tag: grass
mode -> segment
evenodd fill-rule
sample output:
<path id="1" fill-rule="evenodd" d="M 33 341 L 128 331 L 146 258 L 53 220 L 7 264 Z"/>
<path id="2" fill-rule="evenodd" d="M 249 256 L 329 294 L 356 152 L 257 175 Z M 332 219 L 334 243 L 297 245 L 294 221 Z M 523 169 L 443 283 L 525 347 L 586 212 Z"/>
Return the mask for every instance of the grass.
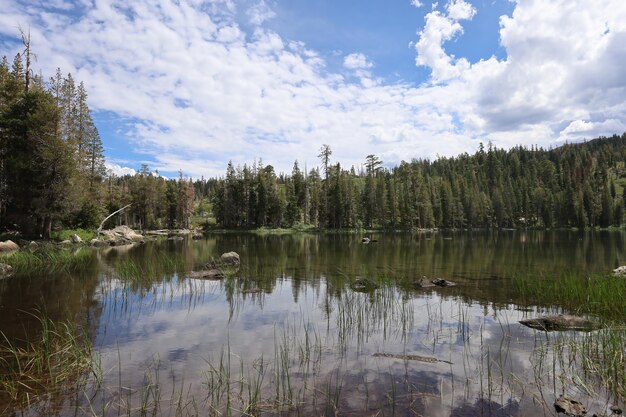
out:
<path id="1" fill-rule="evenodd" d="M 583 277 L 569 273 L 559 276 L 553 276 L 541 278 L 514 278 L 513 281 L 517 296 L 527 305 L 539 305 L 558 306 L 577 314 L 592 313 L 608 319 L 624 320 L 626 316 L 626 305 L 623 300 L 623 296 L 626 292 L 626 279 L 617 277 L 602 275 Z"/>
<path id="2" fill-rule="evenodd" d="M 96 237 L 96 232 L 93 230 L 87 230 L 78 228 L 80 229 L 66 229 L 58 231 L 51 232 L 51 238 L 55 240 L 60 241 L 71 240 L 71 236 L 74 234 L 78 235 L 82 240 L 88 242 L 92 239 Z"/>
<path id="3" fill-rule="evenodd" d="M 58 395 L 68 391 L 79 390 L 82 382 L 89 371 L 93 371 L 92 364 L 92 347 L 89 339 L 82 328 L 71 322 L 54 322 L 37 312 L 33 313 L 41 327 L 39 335 L 36 339 L 27 341 L 11 341 L 0 331 L 0 393 L 5 393 L 9 398 L 9 406 L 20 408 L 26 407 L 43 399 Z"/>
<path id="4" fill-rule="evenodd" d="M 12 266 L 15 274 L 57 273 L 69 273 L 83 270 L 89 266 L 93 261 L 93 252 L 88 249 L 82 249 L 76 252 L 65 249 L 53 248 L 45 248 L 34 252 L 24 251 L 20 250 L 4 258 L 2 262 L 6 263 Z"/>

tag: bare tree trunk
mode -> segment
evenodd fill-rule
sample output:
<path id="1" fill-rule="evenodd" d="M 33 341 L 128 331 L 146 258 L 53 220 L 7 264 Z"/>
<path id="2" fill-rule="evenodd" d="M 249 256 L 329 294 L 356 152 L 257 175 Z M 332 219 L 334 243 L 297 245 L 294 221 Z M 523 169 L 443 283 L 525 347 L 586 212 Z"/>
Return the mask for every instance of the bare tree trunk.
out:
<path id="1" fill-rule="evenodd" d="M 103 226 L 106 221 L 118 213 L 119 213 L 132 205 L 133 204 L 129 204 L 116 211 L 107 216 L 100 224 L 99 228 L 97 230 L 97 236 L 99 236 L 101 232 Z"/>

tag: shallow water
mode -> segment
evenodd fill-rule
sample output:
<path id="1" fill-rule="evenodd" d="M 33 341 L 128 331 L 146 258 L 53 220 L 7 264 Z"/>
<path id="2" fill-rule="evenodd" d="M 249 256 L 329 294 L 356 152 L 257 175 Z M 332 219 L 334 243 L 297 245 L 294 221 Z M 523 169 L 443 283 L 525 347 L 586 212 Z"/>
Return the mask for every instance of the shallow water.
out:
<path id="1" fill-rule="evenodd" d="M 625 263 L 626 234 L 619 232 L 576 233 L 507 231 L 495 233 L 380 234 L 377 243 L 361 244 L 360 236 L 348 234 L 267 236 L 232 234 L 210 236 L 203 240 L 149 242 L 145 245 L 94 250 L 92 262 L 80 274 L 51 276 L 15 276 L 0 282 L 0 331 L 15 340 L 37 333 L 37 322 L 28 313 L 36 309 L 54 320 L 71 320 L 87 324 L 93 344 L 97 378 L 88 378 L 78 391 L 52 396 L 30 407 L 0 404 L 0 411 L 13 409 L 17 415 L 301 415 L 353 415 L 506 416 L 555 415 L 553 402 L 561 393 L 582 401 L 592 413 L 605 411 L 617 401 L 592 376 L 587 377 L 577 350 L 593 333 L 544 333 L 521 326 L 518 320 L 549 312 L 561 312 L 560 306 L 536 305 L 517 296 L 512 277 L 535 279 L 566 272 L 582 277 L 605 272 Z M 197 280 L 187 276 L 213 258 L 232 249 L 241 255 L 240 270 L 221 281 Z M 457 287 L 416 290 L 410 283 L 422 276 L 456 281 Z M 378 283 L 379 288 L 366 294 L 354 291 L 349 284 L 359 277 Z M 402 355 L 420 355 L 422 360 L 402 359 Z"/>

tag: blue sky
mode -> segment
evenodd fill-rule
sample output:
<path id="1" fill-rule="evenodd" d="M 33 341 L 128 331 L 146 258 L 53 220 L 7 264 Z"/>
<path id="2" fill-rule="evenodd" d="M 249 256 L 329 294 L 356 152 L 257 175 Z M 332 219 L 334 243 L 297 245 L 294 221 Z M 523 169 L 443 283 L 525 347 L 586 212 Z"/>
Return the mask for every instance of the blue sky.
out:
<path id="1" fill-rule="evenodd" d="M 193 177 L 223 175 L 228 160 L 240 165 L 260 159 L 288 173 L 295 159 L 311 168 L 320 164 L 316 156 L 322 143 L 331 145 L 333 162 L 359 166 L 368 154 L 378 154 L 388 167 L 413 158 L 433 158 L 474 152 L 482 140 L 505 148 L 517 145 L 557 146 L 563 143 L 626 131 L 626 3 L 621 0 L 594 2 L 582 0 L 449 0 L 436 3 L 412 0 L 133 0 L 0 0 L 0 54 L 11 57 L 20 49 L 17 26 L 30 27 L 37 69 L 50 76 L 58 66 L 86 84 L 94 117 L 104 143 L 108 166 L 116 173 L 131 172 L 145 163 L 167 176 L 176 176 L 179 169 Z"/>

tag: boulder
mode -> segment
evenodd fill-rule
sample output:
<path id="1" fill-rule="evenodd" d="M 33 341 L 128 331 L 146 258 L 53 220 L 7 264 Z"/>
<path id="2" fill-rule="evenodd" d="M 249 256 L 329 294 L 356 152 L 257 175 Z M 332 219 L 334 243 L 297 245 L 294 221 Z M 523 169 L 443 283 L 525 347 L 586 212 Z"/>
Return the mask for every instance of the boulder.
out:
<path id="1" fill-rule="evenodd" d="M 361 242 L 366 244 L 370 242 L 370 239 L 366 237 L 364 237 Z"/>
<path id="2" fill-rule="evenodd" d="M 565 397 L 562 394 L 554 403 L 555 410 L 559 413 L 563 413 L 567 416 L 574 417 L 580 417 L 585 416 L 587 412 L 584 406 L 578 401 Z"/>
<path id="3" fill-rule="evenodd" d="M 72 234 L 70 237 L 71 241 L 75 244 L 84 242 L 83 241 L 82 238 L 78 235 L 76 234 Z"/>
<path id="4" fill-rule="evenodd" d="M 626 276 L 626 266 L 621 266 L 613 270 L 613 275 L 616 276 L 622 277 Z"/>
<path id="5" fill-rule="evenodd" d="M 134 242 L 143 242 L 144 240 L 142 235 L 135 232 L 134 230 L 127 226 L 119 226 L 113 229 L 100 231 L 102 235 L 104 235 L 107 240 L 118 240 L 123 239 L 127 241 Z"/>
<path id="6" fill-rule="evenodd" d="M 14 242 L 10 240 L 6 240 L 8 241 L 0 242 L 0 252 L 12 251 L 20 249 L 19 248 L 19 246 Z"/>
<path id="7" fill-rule="evenodd" d="M 582 331 L 592 331 L 600 328 L 601 324 L 594 320 L 588 318 L 570 315 L 561 315 L 544 316 L 532 319 L 521 320 L 520 323 L 526 326 L 537 330 L 550 331 L 565 331 L 569 330 Z"/>
<path id="8" fill-rule="evenodd" d="M 216 280 L 223 279 L 225 276 L 223 272 L 221 270 L 217 269 L 209 269 L 211 270 L 192 271 L 189 275 L 190 278 L 205 279 Z"/>
<path id="9" fill-rule="evenodd" d="M 240 255 L 235 252 L 228 252 L 221 255 L 220 260 L 223 264 L 227 265 L 231 265 L 238 266 L 240 263 Z"/>
<path id="10" fill-rule="evenodd" d="M 8 265 L 9 264 L 0 263 L 0 279 L 5 278 L 11 275 L 13 271 L 13 270 L 12 266 Z"/>
<path id="11" fill-rule="evenodd" d="M 413 286 L 417 288 L 431 288 L 435 286 L 435 284 L 433 283 L 425 277 L 423 277 L 413 282 Z"/>

